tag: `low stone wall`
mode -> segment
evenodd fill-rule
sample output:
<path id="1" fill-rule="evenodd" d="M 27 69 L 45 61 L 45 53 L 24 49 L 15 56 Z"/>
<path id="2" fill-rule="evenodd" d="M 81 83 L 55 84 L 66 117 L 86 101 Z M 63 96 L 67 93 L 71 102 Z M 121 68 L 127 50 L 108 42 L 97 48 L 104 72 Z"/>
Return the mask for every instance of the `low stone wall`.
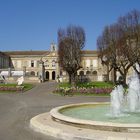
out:
<path id="1" fill-rule="evenodd" d="M 39 83 L 39 78 L 37 77 L 24 77 L 24 83 Z M 7 83 L 17 83 L 17 79 L 20 77 L 7 77 L 6 80 Z"/>
<path id="2" fill-rule="evenodd" d="M 21 91 L 21 93 L 24 89 L 24 86 L 0 86 L 0 91 Z"/>

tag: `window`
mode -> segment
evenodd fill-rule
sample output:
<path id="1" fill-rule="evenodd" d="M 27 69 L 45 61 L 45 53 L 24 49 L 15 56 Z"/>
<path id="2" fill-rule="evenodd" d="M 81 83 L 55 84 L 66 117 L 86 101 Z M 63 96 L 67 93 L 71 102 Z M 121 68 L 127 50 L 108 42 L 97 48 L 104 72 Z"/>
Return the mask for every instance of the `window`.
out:
<path id="1" fill-rule="evenodd" d="M 93 67 L 97 67 L 98 66 L 98 62 L 95 58 L 95 60 L 93 60 Z"/>
<path id="2" fill-rule="evenodd" d="M 39 67 L 39 59 L 37 62 L 37 67 Z"/>
<path id="3" fill-rule="evenodd" d="M 17 68 L 21 68 L 22 66 L 21 61 L 19 60 L 17 60 Z"/>
<path id="4" fill-rule="evenodd" d="M 57 66 L 55 64 L 55 60 L 52 60 L 52 67 L 53 67 Z"/>
<path id="5" fill-rule="evenodd" d="M 63 73 L 61 72 L 63 71 L 60 71 L 60 75 L 61 77 Z"/>
<path id="6" fill-rule="evenodd" d="M 31 67 L 34 67 L 34 62 L 35 61 L 31 60 Z"/>
<path id="7" fill-rule="evenodd" d="M 49 67 L 49 61 L 47 59 L 45 62 L 45 66 L 48 67 Z"/>
<path id="8" fill-rule="evenodd" d="M 90 67 L 90 60 L 86 60 L 86 67 Z"/>

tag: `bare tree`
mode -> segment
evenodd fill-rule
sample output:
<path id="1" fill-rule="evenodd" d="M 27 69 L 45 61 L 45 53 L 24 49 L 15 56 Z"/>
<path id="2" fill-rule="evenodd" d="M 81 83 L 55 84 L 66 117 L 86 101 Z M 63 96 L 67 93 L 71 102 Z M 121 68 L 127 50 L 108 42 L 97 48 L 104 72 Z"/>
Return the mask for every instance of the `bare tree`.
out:
<path id="1" fill-rule="evenodd" d="M 130 62 L 127 57 L 128 47 L 127 49 L 126 43 L 124 44 L 122 43 L 122 39 L 124 39 L 124 32 L 122 32 L 122 31 L 119 24 L 118 23 L 105 27 L 105 28 L 102 34 L 102 39 L 100 36 L 97 41 L 98 43 L 99 57 L 101 58 L 102 62 L 108 66 L 108 75 L 110 71 L 113 70 L 114 76 L 114 80 L 112 81 L 116 82 L 116 71 L 119 71 L 121 75 L 122 75 L 124 80 L 124 85 L 126 82 L 126 75 L 129 69 L 129 68 L 134 64 Z M 104 58 L 104 57 L 106 57 L 105 61 Z"/>
<path id="2" fill-rule="evenodd" d="M 129 63 L 133 63 L 133 67 L 136 72 L 140 75 L 140 71 L 136 68 L 136 64 L 138 64 L 140 68 L 140 12 L 136 10 L 134 10 L 130 12 L 123 17 L 120 18 L 118 22 L 119 22 L 121 28 L 124 33 L 124 36 L 122 42 L 123 46 L 125 45 L 127 49 L 127 51 L 126 55 L 128 59 L 131 62 Z"/>
<path id="3" fill-rule="evenodd" d="M 81 67 L 81 51 L 83 48 L 85 44 L 85 33 L 83 28 L 82 27 L 70 25 L 65 29 L 59 29 L 58 32 L 58 46 L 59 62 L 60 66 L 68 73 L 69 77 L 69 83 L 71 83 L 74 87 L 76 82 L 77 69 L 78 71 Z"/>
<path id="4" fill-rule="evenodd" d="M 120 17 L 116 23 L 106 27 L 105 28 L 102 34 L 103 35 L 99 37 L 97 41 L 97 44 L 99 52 L 99 56 L 104 64 L 109 65 L 110 70 L 114 69 L 114 78 L 116 74 L 116 70 L 117 72 L 118 70 L 123 77 L 124 81 L 125 84 L 126 82 L 126 76 L 128 72 L 129 68 L 133 66 L 133 67 L 138 74 L 140 74 L 140 72 L 137 68 L 136 70 L 136 62 L 140 67 L 140 14 L 138 11 L 134 10 L 124 16 Z M 103 60 L 104 56 L 106 57 L 105 61 Z M 115 77 L 114 80 L 116 81 Z"/>
<path id="5" fill-rule="evenodd" d="M 115 24 L 108 26 L 105 27 L 101 36 L 97 39 L 97 43 L 99 54 L 99 58 L 101 58 L 102 63 L 106 65 L 107 67 L 107 71 L 108 77 L 109 79 L 109 73 L 113 68 L 114 74 L 114 82 L 116 81 L 116 77 L 117 63 L 117 55 L 116 53 L 118 36 L 117 31 L 117 27 L 116 29 L 117 25 Z"/>
<path id="6" fill-rule="evenodd" d="M 99 36 L 97 40 L 97 44 L 98 48 L 97 46 L 98 52 L 98 57 L 101 59 L 102 65 L 105 65 L 107 69 L 107 74 L 106 81 L 109 82 L 109 75 L 110 71 L 109 60 L 109 55 L 107 55 L 108 53 L 108 51 L 105 39 L 104 37 L 106 36 L 101 35 L 103 36 Z"/>

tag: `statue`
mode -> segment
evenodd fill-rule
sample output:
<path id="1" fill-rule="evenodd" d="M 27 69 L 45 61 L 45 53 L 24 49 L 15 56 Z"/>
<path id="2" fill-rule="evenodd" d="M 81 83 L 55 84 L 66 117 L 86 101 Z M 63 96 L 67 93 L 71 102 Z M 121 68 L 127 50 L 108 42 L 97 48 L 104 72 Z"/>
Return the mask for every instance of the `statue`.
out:
<path id="1" fill-rule="evenodd" d="M 24 77 L 22 76 L 17 79 L 17 84 L 18 86 L 22 85 L 24 81 Z"/>

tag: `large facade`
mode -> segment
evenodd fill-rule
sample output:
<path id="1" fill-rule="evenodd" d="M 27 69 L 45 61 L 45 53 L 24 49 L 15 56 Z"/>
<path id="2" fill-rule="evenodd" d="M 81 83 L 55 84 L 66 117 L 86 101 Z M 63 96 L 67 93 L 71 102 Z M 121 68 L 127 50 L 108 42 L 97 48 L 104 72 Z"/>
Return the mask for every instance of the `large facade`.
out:
<path id="1" fill-rule="evenodd" d="M 11 57 L 11 68 L 17 71 L 23 71 L 25 77 L 36 77 L 36 79 L 38 79 L 42 81 L 47 80 L 59 80 L 56 78 L 60 77 L 62 79 L 60 80 L 66 81 L 68 80 L 68 76 L 66 72 L 62 70 L 60 66 L 59 68 L 58 59 L 58 54 L 56 49 L 56 45 L 53 43 L 52 43 L 49 51 L 14 51 L 4 52 Z M 81 64 L 82 68 L 77 72 L 77 77 L 79 77 L 79 79 L 86 79 L 94 81 L 101 81 L 105 80 L 106 70 L 102 65 L 98 57 L 97 51 L 82 51 L 82 59 Z"/>
<path id="2" fill-rule="evenodd" d="M 0 69 L 6 69 L 10 67 L 10 57 L 4 53 L 2 52 L 0 52 Z"/>

